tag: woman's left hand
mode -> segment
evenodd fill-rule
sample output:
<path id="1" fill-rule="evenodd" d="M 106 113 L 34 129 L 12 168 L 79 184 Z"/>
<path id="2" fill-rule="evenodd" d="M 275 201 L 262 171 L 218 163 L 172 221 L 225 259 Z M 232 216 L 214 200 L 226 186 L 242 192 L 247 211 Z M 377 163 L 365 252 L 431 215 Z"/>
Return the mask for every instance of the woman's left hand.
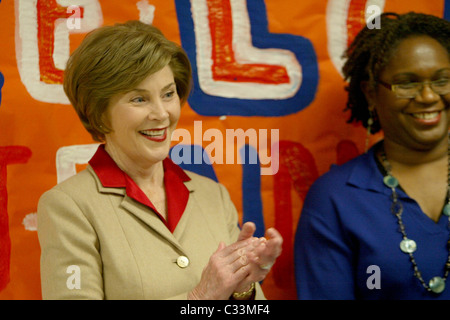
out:
<path id="1" fill-rule="evenodd" d="M 265 232 L 265 237 L 259 238 L 255 238 L 251 244 L 255 247 L 253 251 L 250 251 L 247 257 L 249 261 L 248 267 L 249 269 L 249 275 L 240 283 L 236 289 L 236 292 L 244 292 L 248 290 L 252 283 L 258 282 L 264 280 L 276 260 L 281 255 L 283 239 L 279 232 L 275 228 L 270 228 Z M 238 241 L 253 237 L 256 228 L 252 222 L 248 222 L 243 225 Z"/>

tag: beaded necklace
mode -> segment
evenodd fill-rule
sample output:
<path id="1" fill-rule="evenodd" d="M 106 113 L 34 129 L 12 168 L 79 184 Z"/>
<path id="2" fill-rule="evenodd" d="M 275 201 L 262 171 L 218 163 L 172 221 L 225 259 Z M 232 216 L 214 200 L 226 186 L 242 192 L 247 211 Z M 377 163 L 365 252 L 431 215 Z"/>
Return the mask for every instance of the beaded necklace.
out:
<path id="1" fill-rule="evenodd" d="M 397 218 L 400 231 L 402 235 L 402 239 L 400 243 L 400 248 L 402 252 L 408 254 L 414 270 L 414 275 L 428 292 L 439 294 L 445 290 L 445 282 L 449 274 L 450 268 L 450 238 L 446 244 L 449 252 L 447 260 L 445 265 L 445 269 L 443 277 L 437 276 L 433 277 L 427 284 L 424 280 L 421 273 L 418 268 L 416 261 L 413 254 L 417 250 L 417 245 L 415 241 L 408 238 L 402 219 L 403 207 L 402 203 L 398 200 L 398 194 L 396 189 L 399 184 L 398 180 L 391 174 L 392 167 L 388 161 L 383 146 L 381 148 L 381 157 L 383 166 L 386 172 L 386 174 L 383 179 L 384 184 L 391 189 L 392 193 L 391 199 L 392 199 L 391 211 Z M 449 229 L 450 227 L 450 142 L 449 140 L 448 155 L 448 170 L 447 179 L 448 183 L 447 190 L 447 196 L 446 203 L 443 209 L 443 214 L 449 218 Z"/>

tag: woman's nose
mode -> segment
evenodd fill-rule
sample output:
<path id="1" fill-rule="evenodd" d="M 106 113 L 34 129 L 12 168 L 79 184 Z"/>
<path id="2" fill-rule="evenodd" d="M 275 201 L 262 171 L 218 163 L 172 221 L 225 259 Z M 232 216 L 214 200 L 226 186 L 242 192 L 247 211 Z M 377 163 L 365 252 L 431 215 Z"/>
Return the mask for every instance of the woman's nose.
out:
<path id="1" fill-rule="evenodd" d="M 429 83 L 424 83 L 423 86 L 416 96 L 415 98 L 417 102 L 428 104 L 434 103 L 440 99 L 441 97 L 439 94 L 434 91 Z"/>
<path id="2" fill-rule="evenodd" d="M 149 112 L 149 118 L 152 120 L 164 120 L 168 118 L 169 116 L 169 114 L 163 102 L 158 100 L 151 104 Z"/>

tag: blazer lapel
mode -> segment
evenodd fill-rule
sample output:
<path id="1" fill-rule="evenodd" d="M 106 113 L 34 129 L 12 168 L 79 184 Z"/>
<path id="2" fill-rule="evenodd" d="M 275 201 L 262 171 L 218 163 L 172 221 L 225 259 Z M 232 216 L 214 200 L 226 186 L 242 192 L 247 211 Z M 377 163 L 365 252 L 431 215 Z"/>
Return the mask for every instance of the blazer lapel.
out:
<path id="1" fill-rule="evenodd" d="M 203 197 L 199 194 L 194 181 L 192 180 L 184 182 L 190 193 L 189 199 L 184 212 L 173 233 L 176 239 L 183 243 L 186 238 L 193 237 L 200 238 L 198 235 L 209 233 L 211 239 L 214 239 L 214 243 L 218 243 L 221 241 L 225 241 L 228 245 L 230 240 L 226 237 L 227 232 L 223 229 L 223 225 L 218 222 L 216 214 L 211 214 L 210 210 L 214 211 L 221 210 L 221 208 L 216 208 L 218 204 L 207 197 Z M 213 248 L 214 251 L 217 248 Z"/>
<path id="2" fill-rule="evenodd" d="M 159 217 L 147 207 L 144 205 L 139 203 L 133 199 L 126 195 L 125 195 L 121 204 L 121 206 L 131 214 L 135 216 L 148 226 L 158 233 L 162 237 L 164 238 L 177 248 L 179 251 L 183 252 L 183 249 L 178 241 Z"/>
<path id="3" fill-rule="evenodd" d="M 193 210 L 199 210 L 198 205 L 195 200 L 195 197 L 192 195 L 195 191 L 194 185 L 192 181 L 193 180 L 189 180 L 184 182 L 184 183 L 190 194 L 189 193 L 188 203 L 187 201 L 186 207 L 174 231 L 173 230 L 173 234 L 177 239 L 181 238 L 184 231 L 187 226 L 188 219 L 190 216 L 190 212 Z"/>
<path id="4" fill-rule="evenodd" d="M 183 252 L 181 245 L 157 215 L 144 205 L 139 203 L 127 195 L 126 194 L 125 188 L 120 188 L 104 187 L 98 177 L 89 166 L 89 169 L 93 175 L 96 180 L 99 192 L 104 193 L 114 194 L 121 195 L 123 198 L 121 204 L 122 208 L 135 216 L 145 224 L 157 232 L 160 236 L 164 238 L 173 245 L 181 252 Z"/>

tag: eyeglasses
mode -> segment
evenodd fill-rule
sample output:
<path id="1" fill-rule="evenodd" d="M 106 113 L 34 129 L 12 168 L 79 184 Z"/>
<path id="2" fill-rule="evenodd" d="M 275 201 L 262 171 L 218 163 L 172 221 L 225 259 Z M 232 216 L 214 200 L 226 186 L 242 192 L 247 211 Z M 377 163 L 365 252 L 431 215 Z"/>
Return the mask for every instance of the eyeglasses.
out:
<path id="1" fill-rule="evenodd" d="M 397 98 L 411 99 L 416 97 L 423 89 L 425 85 L 429 85 L 432 90 L 439 95 L 445 95 L 450 93 L 450 79 L 439 79 L 432 81 L 416 82 L 412 82 L 397 84 L 389 84 L 379 80 L 377 82 L 395 93 Z"/>

